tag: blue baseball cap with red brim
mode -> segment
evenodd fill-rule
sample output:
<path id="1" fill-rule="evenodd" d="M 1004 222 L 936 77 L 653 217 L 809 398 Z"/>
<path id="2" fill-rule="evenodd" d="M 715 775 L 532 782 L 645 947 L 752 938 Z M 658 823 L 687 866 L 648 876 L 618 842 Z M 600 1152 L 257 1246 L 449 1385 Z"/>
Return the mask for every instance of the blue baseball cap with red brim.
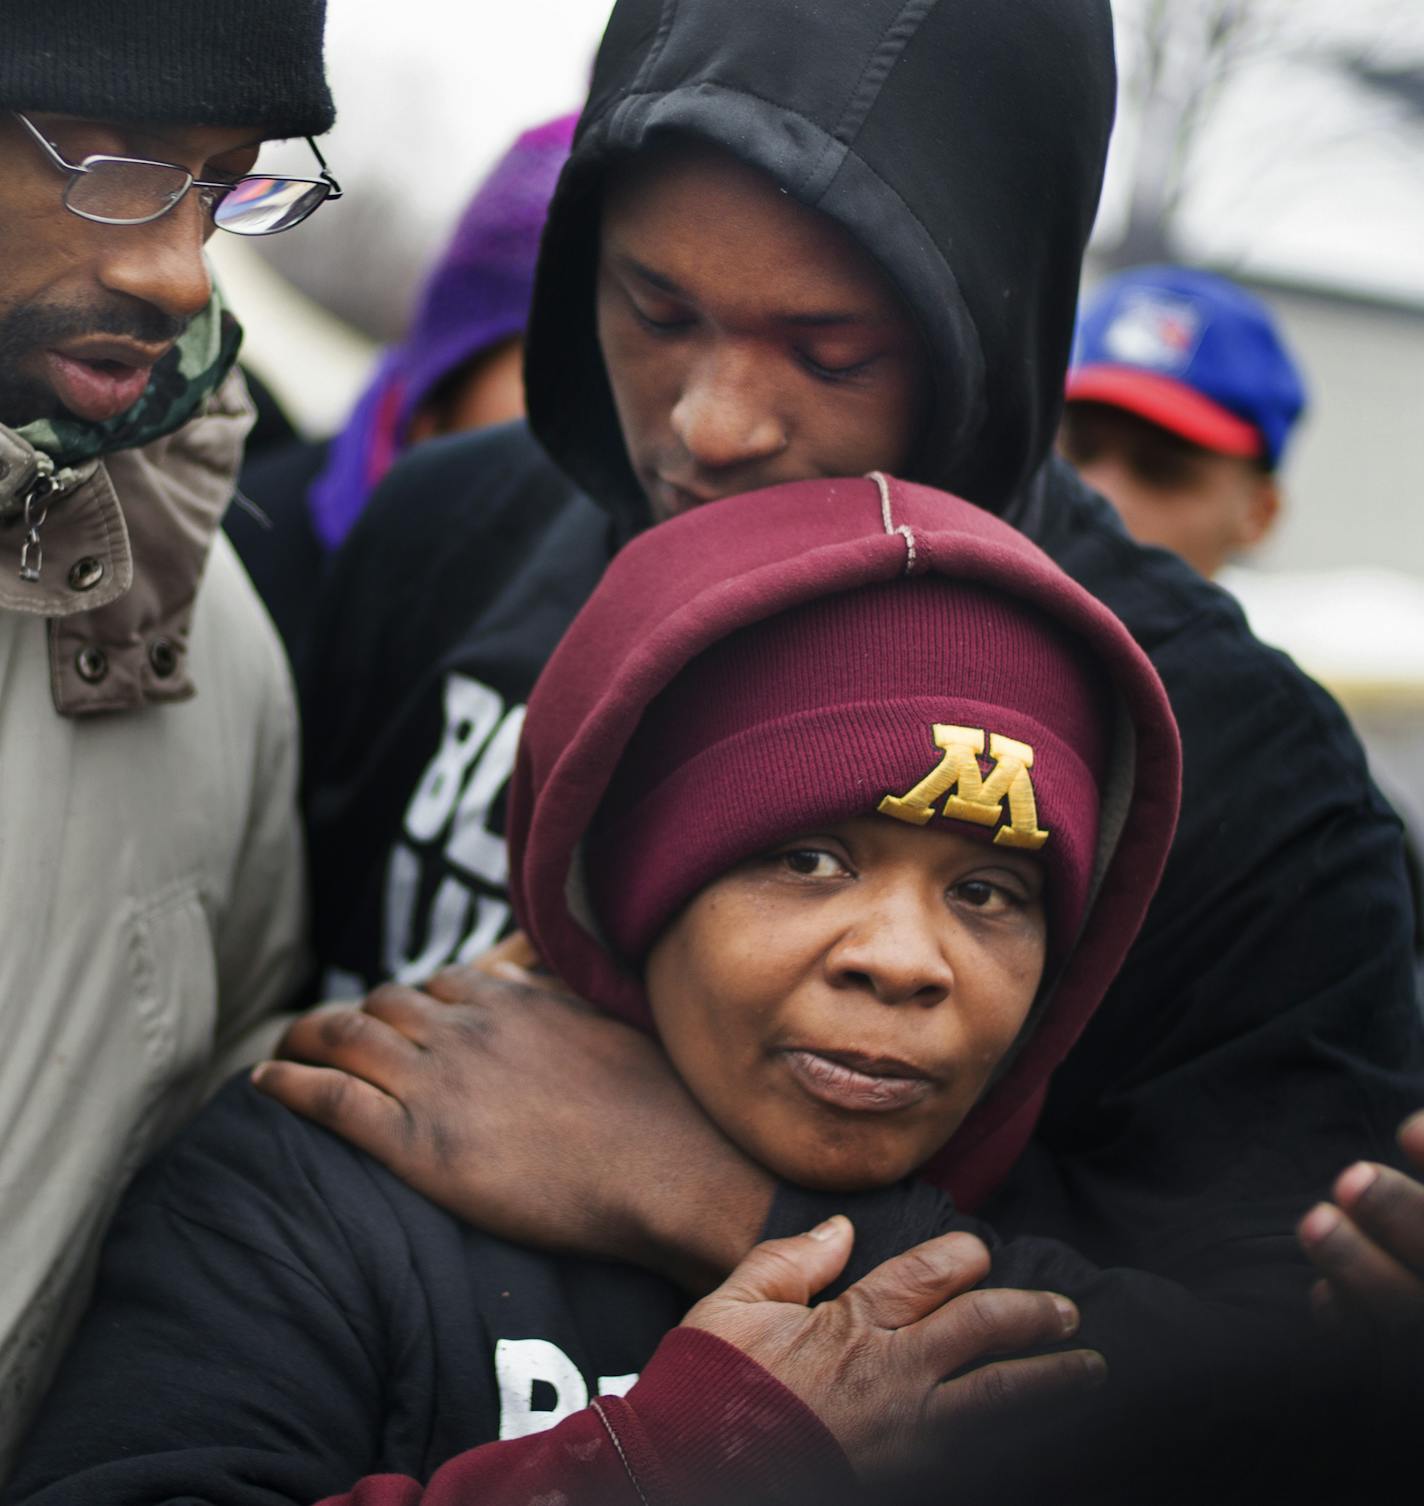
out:
<path id="1" fill-rule="evenodd" d="M 1206 449 L 1277 466 L 1307 399 L 1302 378 L 1266 306 L 1251 293 L 1216 275 L 1184 267 L 1156 266 L 1128 270 L 1097 285 L 1081 307 L 1066 389 L 1066 401 L 1099 403 L 1125 410 Z"/>

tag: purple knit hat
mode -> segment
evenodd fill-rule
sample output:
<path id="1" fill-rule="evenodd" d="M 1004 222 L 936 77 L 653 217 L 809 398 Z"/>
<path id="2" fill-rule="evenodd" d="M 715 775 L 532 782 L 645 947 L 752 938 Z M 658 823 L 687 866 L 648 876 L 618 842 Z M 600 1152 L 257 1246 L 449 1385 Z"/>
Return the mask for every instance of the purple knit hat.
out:
<path id="1" fill-rule="evenodd" d="M 523 332 L 529 311 L 536 258 L 548 204 L 569 151 L 578 115 L 558 117 L 523 133 L 485 179 L 466 208 L 443 255 L 425 282 L 411 327 L 403 341 L 387 350 L 343 429 L 333 438 L 326 466 L 311 488 L 310 503 L 316 535 L 328 549 L 337 548 L 360 514 L 369 495 L 405 445 L 406 429 L 415 410 L 447 377 L 485 351 Z"/>

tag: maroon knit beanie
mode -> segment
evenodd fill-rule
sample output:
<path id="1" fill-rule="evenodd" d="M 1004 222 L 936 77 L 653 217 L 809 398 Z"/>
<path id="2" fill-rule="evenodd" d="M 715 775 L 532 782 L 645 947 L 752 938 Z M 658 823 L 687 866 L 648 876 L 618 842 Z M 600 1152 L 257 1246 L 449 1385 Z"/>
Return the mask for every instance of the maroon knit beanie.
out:
<path id="1" fill-rule="evenodd" d="M 936 826 L 1039 853 L 1047 866 L 1048 970 L 1071 949 L 1086 909 L 1092 881 L 1112 703 L 1101 671 L 1086 659 L 1081 642 L 1030 604 L 970 582 L 931 577 L 876 585 L 805 604 L 735 632 L 694 659 L 649 706 L 625 751 L 585 842 L 587 872 L 605 939 L 635 968 L 664 927 L 703 886 L 737 863 L 799 832 L 874 811 L 919 826 Z"/>

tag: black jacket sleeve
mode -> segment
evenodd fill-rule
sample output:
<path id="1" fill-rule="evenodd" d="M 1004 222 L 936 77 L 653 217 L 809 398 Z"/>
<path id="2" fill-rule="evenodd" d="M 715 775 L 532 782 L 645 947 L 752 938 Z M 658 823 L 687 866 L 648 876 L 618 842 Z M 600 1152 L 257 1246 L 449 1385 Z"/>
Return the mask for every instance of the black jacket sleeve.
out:
<path id="1" fill-rule="evenodd" d="M 708 1333 L 677 1326 L 663 1284 L 593 1262 L 561 1261 L 472 1233 L 343 1143 L 234 1081 L 131 1190 L 106 1249 L 96 1299 L 20 1460 L 7 1502 L 38 1506 L 415 1506 L 640 1505 L 839 1499 L 854 1479 L 840 1446 L 812 1410 L 748 1355 Z M 589 1390 L 556 1413 L 534 1403 L 535 1391 L 517 1359 L 501 1366 L 502 1332 L 519 1348 L 540 1347 L 587 1375 Z M 504 1406 L 528 1386 L 528 1408 L 514 1407 L 517 1425 L 506 1428 Z M 635 1373 L 604 1370 L 639 1353 Z M 568 1378 L 538 1382 L 557 1397 Z M 529 1411 L 549 1413 L 541 1430 Z"/>
<path id="2" fill-rule="evenodd" d="M 266 1104 L 243 1083 L 230 1084 L 182 1141 L 134 1185 L 110 1234 L 93 1307 L 23 1448 L 6 1501 L 103 1503 L 200 1502 L 212 1506 L 315 1502 L 377 1467 L 383 1433 L 384 1325 L 371 1293 L 386 1292 L 412 1332 L 430 1320 L 416 1305 L 417 1293 L 390 1274 L 410 1270 L 403 1233 L 375 1188 L 361 1206 L 346 1198 L 339 1216 L 314 1175 L 310 1131 L 274 1104 Z M 366 1173 L 344 1148 L 339 1154 L 354 1176 Z"/>

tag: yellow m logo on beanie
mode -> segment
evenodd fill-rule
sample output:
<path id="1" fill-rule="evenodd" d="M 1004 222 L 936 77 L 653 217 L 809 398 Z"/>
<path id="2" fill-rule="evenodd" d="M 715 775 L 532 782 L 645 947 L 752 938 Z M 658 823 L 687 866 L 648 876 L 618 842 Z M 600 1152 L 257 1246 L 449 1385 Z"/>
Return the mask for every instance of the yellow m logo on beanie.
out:
<path id="1" fill-rule="evenodd" d="M 988 749 L 995 766 L 986 778 L 978 763 L 985 750 L 984 730 L 934 723 L 932 739 L 943 755 L 937 767 L 903 796 L 886 795 L 876 808 L 880 813 L 922 827 L 934 816 L 936 803 L 943 799 L 940 815 L 991 827 L 1002 820 L 1004 800 L 1008 801 L 1008 823 L 995 833 L 994 843 L 1033 851 L 1042 847 L 1050 834 L 1038 827 L 1034 789 L 1029 772 L 1035 757 L 1031 746 L 997 734 L 989 735 Z"/>

